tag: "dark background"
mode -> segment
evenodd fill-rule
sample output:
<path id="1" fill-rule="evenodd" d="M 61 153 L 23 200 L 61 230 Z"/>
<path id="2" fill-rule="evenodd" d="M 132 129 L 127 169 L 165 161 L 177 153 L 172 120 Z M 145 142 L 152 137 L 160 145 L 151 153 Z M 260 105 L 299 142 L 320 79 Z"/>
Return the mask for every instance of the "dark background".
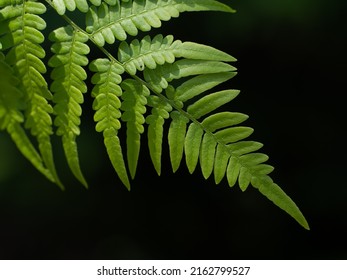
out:
<path id="1" fill-rule="evenodd" d="M 251 138 L 266 144 L 262 150 L 270 156 L 269 163 L 276 167 L 272 177 L 298 205 L 308 220 L 311 230 L 305 231 L 294 220 L 251 187 L 244 194 L 236 187 L 230 189 L 225 182 L 215 187 L 213 179 L 203 180 L 199 170 L 190 176 L 183 163 L 177 174 L 172 174 L 166 148 L 163 157 L 162 177 L 157 176 L 148 157 L 147 146 L 143 146 L 137 175 L 130 193 L 121 185 L 108 160 L 100 135 L 94 132 L 91 116 L 84 112 L 82 134 L 79 138 L 81 164 L 91 187 L 87 190 L 77 183 L 66 166 L 59 139 L 54 138 L 57 168 L 67 188 L 64 193 L 44 178 L 22 157 L 6 134 L 0 134 L 0 259 L 347 259 L 346 237 L 347 233 L 346 201 L 347 197 L 345 140 L 346 119 L 345 115 L 346 67 L 347 2 L 342 0 L 262 0 L 234 0 L 230 4 L 239 11 L 234 15 L 219 13 L 186 13 L 168 23 L 163 24 L 162 34 L 172 33 L 177 39 L 194 41 L 211 45 L 230 53 L 238 59 L 236 65 L 240 73 L 225 87 L 241 89 L 241 94 L 230 105 L 229 110 L 242 112 L 251 116 L 246 124 L 256 129 Z M 91 102 L 90 97 L 86 97 L 85 111 Z"/>

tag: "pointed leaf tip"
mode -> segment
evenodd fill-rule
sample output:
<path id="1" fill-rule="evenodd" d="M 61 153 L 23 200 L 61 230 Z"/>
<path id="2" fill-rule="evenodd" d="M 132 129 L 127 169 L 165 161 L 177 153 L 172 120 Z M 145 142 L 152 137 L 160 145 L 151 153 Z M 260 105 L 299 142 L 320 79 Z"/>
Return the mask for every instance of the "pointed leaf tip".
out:
<path id="1" fill-rule="evenodd" d="M 210 46 L 193 42 L 186 41 L 180 45 L 180 47 L 175 50 L 174 51 L 176 56 L 190 59 L 194 59 L 209 60 L 216 61 L 235 62 L 236 60 L 234 57 L 227 53 Z"/>
<path id="2" fill-rule="evenodd" d="M 292 199 L 275 183 L 272 180 L 269 176 L 262 176 L 260 177 L 253 177 L 251 183 L 256 188 L 265 196 L 277 206 L 286 212 L 300 224 L 304 229 L 309 230 L 310 229 L 307 221 L 298 207 Z"/>

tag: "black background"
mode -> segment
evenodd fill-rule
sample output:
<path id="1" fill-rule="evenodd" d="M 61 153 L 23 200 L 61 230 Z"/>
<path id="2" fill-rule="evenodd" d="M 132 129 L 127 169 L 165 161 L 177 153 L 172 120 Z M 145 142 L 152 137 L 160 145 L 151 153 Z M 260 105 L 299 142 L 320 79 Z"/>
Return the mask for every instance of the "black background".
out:
<path id="1" fill-rule="evenodd" d="M 266 144 L 262 150 L 270 156 L 269 163 L 275 167 L 272 177 L 298 205 L 309 222 L 311 231 L 304 230 L 294 220 L 251 187 L 244 194 L 236 187 L 230 189 L 224 181 L 216 187 L 212 179 L 204 180 L 199 170 L 189 176 L 184 163 L 176 174 L 172 173 L 166 148 L 164 149 L 162 175 L 158 178 L 149 159 L 145 142 L 142 148 L 137 175 L 130 193 L 120 183 L 110 164 L 102 142 L 102 137 L 94 131 L 91 114 L 86 113 L 92 101 L 86 96 L 83 119 L 82 134 L 79 138 L 81 165 L 91 187 L 86 191 L 72 176 L 66 165 L 59 139 L 53 138 L 58 171 L 68 189 L 63 192 L 40 175 L 19 153 L 6 134 L 0 133 L 0 259 L 347 259 L 346 245 L 347 227 L 346 207 L 347 187 L 344 176 L 347 171 L 345 149 L 345 106 L 346 46 L 347 22 L 345 14 L 347 7 L 346 1 L 332 0 L 262 0 L 235 0 L 230 4 L 239 11 L 234 15 L 219 13 L 186 13 L 168 23 L 163 23 L 162 34 L 173 34 L 175 38 L 208 44 L 230 53 L 237 58 L 238 75 L 225 86 L 240 89 L 241 93 L 227 109 L 245 113 L 251 117 L 246 124 L 256 129 L 251 138 Z"/>

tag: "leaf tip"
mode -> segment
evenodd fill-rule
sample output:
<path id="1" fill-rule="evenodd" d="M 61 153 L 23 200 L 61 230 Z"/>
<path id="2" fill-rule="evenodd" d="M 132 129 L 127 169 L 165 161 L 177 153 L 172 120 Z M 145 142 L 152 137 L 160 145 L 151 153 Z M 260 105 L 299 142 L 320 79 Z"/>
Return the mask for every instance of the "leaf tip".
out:
<path id="1" fill-rule="evenodd" d="M 310 231 L 310 227 L 306 219 L 303 217 L 302 221 L 299 222 L 302 227 L 306 230 Z"/>

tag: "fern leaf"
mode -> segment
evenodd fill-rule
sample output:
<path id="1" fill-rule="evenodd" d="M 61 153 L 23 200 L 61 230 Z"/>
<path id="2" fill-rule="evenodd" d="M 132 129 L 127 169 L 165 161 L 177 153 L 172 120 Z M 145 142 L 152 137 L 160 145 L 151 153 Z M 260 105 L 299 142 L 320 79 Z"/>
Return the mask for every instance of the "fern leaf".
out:
<path id="1" fill-rule="evenodd" d="M 51 85 L 51 89 L 54 93 L 53 100 L 55 104 L 54 109 L 56 116 L 54 124 L 58 127 L 57 131 L 57 135 L 62 136 L 63 147 L 68 164 L 75 177 L 87 188 L 87 183 L 82 173 L 79 162 L 76 138 L 80 133 L 80 118 L 82 111 L 80 105 L 83 101 L 83 93 L 87 92 L 87 87 L 84 81 L 88 76 L 82 66 L 88 65 L 88 60 L 86 56 L 89 52 L 89 48 L 85 43 L 89 38 L 80 32 L 75 31 L 71 26 L 57 28 L 50 34 L 49 39 L 54 42 L 51 49 L 54 54 L 50 59 L 48 63 L 53 69 L 51 76 L 54 81 Z"/>
<path id="2" fill-rule="evenodd" d="M 218 144 L 216 150 L 215 158 L 213 167 L 215 183 L 218 184 L 221 182 L 225 175 L 227 170 L 228 162 L 230 157 L 224 145 L 220 144 Z"/>
<path id="3" fill-rule="evenodd" d="M 66 10 L 70 11 L 74 11 L 76 8 L 80 11 L 84 13 L 85 13 L 88 11 L 89 7 L 87 0 L 47 0 L 48 3 L 56 10 L 59 15 L 64 15 L 66 12 Z"/>
<path id="4" fill-rule="evenodd" d="M 114 169 L 125 186 L 130 189 L 128 174 L 133 178 L 136 172 L 140 149 L 141 136 L 144 132 L 146 122 L 150 157 L 156 171 L 160 176 L 165 121 L 169 124 L 168 141 L 172 169 L 175 173 L 184 158 L 190 173 L 194 172 L 199 162 L 203 177 L 207 179 L 213 175 L 215 183 L 219 184 L 225 179 L 231 188 L 237 183 L 243 192 L 251 185 L 308 229 L 307 221 L 294 203 L 268 175 L 275 169 L 267 163 L 269 157 L 259 151 L 263 144 L 248 139 L 254 129 L 241 125 L 249 116 L 235 112 L 223 112 L 222 108 L 239 94 L 238 90 L 220 90 L 216 88 L 236 75 L 236 68 L 231 65 L 236 59 L 223 51 L 198 43 L 175 40 L 172 35 L 136 38 L 130 42 L 125 42 L 128 36 L 137 36 L 140 31 L 146 32 L 161 26 L 163 22 L 180 16 L 181 12 L 206 11 L 235 12 L 230 7 L 216 0 L 88 0 L 45 0 L 71 25 L 55 29 L 49 37 L 53 44 L 50 50 L 54 53 L 47 64 L 53 68 L 51 73 L 52 83 L 49 90 L 45 79 L 46 67 L 43 61 L 47 55 L 41 45 L 45 38 L 42 32 L 46 27 L 46 21 L 40 16 L 46 12 L 45 6 L 35 0 L 0 0 L 0 88 L 0 129 L 8 132 L 20 151 L 42 173 L 50 180 L 62 187 L 55 169 L 50 137 L 53 133 L 51 114 L 56 114 L 54 123 L 57 127 L 57 135 L 62 137 L 63 146 L 68 165 L 75 176 L 83 185 L 87 184 L 80 167 L 76 139 L 80 132 L 83 96 L 88 90 L 85 82 L 87 74 L 83 67 L 88 65 L 93 74 L 91 81 L 94 86 L 92 91 L 95 126 L 96 132 L 102 132 L 106 149 Z M 64 13 L 77 9 L 86 14 L 86 32 Z M 106 55 L 108 59 L 97 58 L 89 64 L 89 48 L 86 43 L 89 39 Z M 126 123 L 127 169 L 123 154 L 123 149 L 118 135 L 122 121 Z M 106 44 L 114 44 L 119 40 L 118 61 L 102 46 Z M 37 140 L 38 152 L 22 126 L 23 121 L 26 127 Z M 122 81 L 124 72 L 132 78 Z"/>
<path id="5" fill-rule="evenodd" d="M 179 57 L 183 57 L 188 59 L 205 60 L 220 61 L 231 62 L 235 62 L 236 60 L 234 57 L 224 52 L 210 46 L 205 45 L 192 42 L 184 42 L 180 47 L 175 49 L 175 56 Z"/>
<path id="6" fill-rule="evenodd" d="M 39 145 L 39 149 L 44 163 L 54 178 L 54 180 L 62 189 L 63 187 L 56 172 L 53 157 L 52 147 L 50 139 L 50 135 L 53 133 L 51 116 L 52 108 L 48 101 L 52 97 L 47 84 L 42 74 L 46 73 L 46 68 L 42 60 L 45 56 L 45 52 L 40 44 L 44 41 L 44 37 L 41 32 L 46 26 L 45 21 L 39 16 L 47 11 L 45 6 L 41 3 L 30 0 L 28 1 L 19 1 L 15 2 L 9 1 L 4 1 L 0 2 L 0 24 L 4 29 L 0 36 L 0 44 L 3 51 L 7 51 L 6 56 L 6 61 L 13 69 L 15 74 L 20 80 L 20 88 L 24 95 L 24 99 L 27 104 L 25 112 L 26 121 L 25 127 L 30 129 L 32 135 L 36 137 Z"/>
<path id="7" fill-rule="evenodd" d="M 248 117 L 238 113 L 221 112 L 209 116 L 200 122 L 200 125 L 193 123 L 189 126 L 184 142 L 185 142 L 186 163 L 190 172 L 193 172 L 197 164 L 199 157 L 201 169 L 205 179 L 209 178 L 213 171 L 216 184 L 220 183 L 226 175 L 229 187 L 234 186 L 238 180 L 240 190 L 245 191 L 250 184 L 271 200 L 275 204 L 284 210 L 295 219 L 304 227 L 308 229 L 307 222 L 302 214 L 295 204 L 277 185 L 273 183 L 268 174 L 273 171 L 273 167 L 264 163 L 268 160 L 268 156 L 262 153 L 255 152 L 262 147 L 261 143 L 253 141 L 245 141 L 244 139 L 250 136 L 254 129 L 237 125 Z"/>
<path id="8" fill-rule="evenodd" d="M 233 13 L 236 11 L 235 10 L 228 6 L 218 1 L 212 0 L 191 0 L 187 1 L 183 0 L 177 0 L 173 2 L 177 2 L 178 8 L 180 12 L 187 11 L 191 12 L 194 11 L 216 11 Z"/>
<path id="9" fill-rule="evenodd" d="M 225 90 L 217 92 L 205 96 L 198 100 L 198 101 L 191 105 L 187 108 L 187 112 L 195 118 L 198 119 L 202 116 L 206 115 L 211 112 L 218 108 L 234 99 L 239 93 L 239 91 L 237 90 Z"/>
<path id="10" fill-rule="evenodd" d="M 199 159 L 200 157 L 200 164 L 202 173 L 205 179 L 207 179 L 211 174 L 213 170 L 216 147 L 217 143 L 212 135 L 208 133 L 205 133 L 203 137 L 201 145 Z"/>
<path id="11" fill-rule="evenodd" d="M 124 112 L 122 115 L 122 119 L 127 125 L 127 158 L 129 170 L 132 178 L 134 178 L 136 173 L 137 165 L 140 149 L 140 141 L 141 135 L 144 131 L 144 126 L 145 120 L 144 115 L 146 112 L 147 97 L 150 93 L 148 89 L 143 85 L 137 81 L 132 79 L 128 79 L 122 82 L 121 86 L 124 90 L 124 94 L 122 96 L 123 101 L 121 107 Z"/>
<path id="12" fill-rule="evenodd" d="M 176 89 L 176 99 L 184 102 L 190 99 L 201 94 L 206 91 L 228 80 L 234 76 L 233 73 L 217 73 L 211 74 L 200 75 L 193 78 L 185 82 Z"/>
<path id="13" fill-rule="evenodd" d="M 172 120 L 170 124 L 168 135 L 168 140 L 170 152 L 170 156 L 173 172 L 176 172 L 180 165 L 183 156 L 184 146 L 184 139 L 185 139 L 187 123 L 189 122 L 189 119 L 185 116 L 174 110 L 170 115 Z"/>
<path id="14" fill-rule="evenodd" d="M 1 87 L 0 96 L 0 130 L 5 130 L 12 121 L 20 123 L 24 121 L 24 117 L 21 111 L 25 108 L 25 104 L 23 99 L 24 95 L 22 91 L 18 88 L 20 83 L 19 79 L 15 76 L 11 67 L 6 63 L 4 54 L 0 51 L 0 75 L 2 78 L 0 81 L 0 89 Z"/>
<path id="15" fill-rule="evenodd" d="M 133 40 L 130 44 L 124 41 L 120 44 L 118 51 L 118 60 L 123 63 L 125 70 L 131 75 L 135 75 L 137 70 L 142 71 L 146 68 L 151 70 L 155 69 L 158 65 L 162 65 L 166 64 L 170 66 L 172 65 L 171 71 L 165 70 L 167 74 L 175 73 L 179 72 L 181 76 L 174 78 L 178 78 L 189 75 L 193 75 L 193 71 L 198 71 L 199 74 L 206 73 L 204 74 L 211 73 L 230 72 L 236 70 L 233 66 L 220 61 L 236 61 L 232 56 L 216 49 L 205 45 L 195 43 L 187 42 L 182 43 L 179 39 L 174 41 L 172 34 L 164 37 L 160 34 L 158 34 L 151 40 L 150 36 L 146 36 L 140 41 L 137 39 Z M 181 60 L 172 66 L 176 58 L 180 58 L 183 57 L 187 59 Z M 154 76 L 158 78 L 158 73 L 155 72 Z M 165 78 L 169 81 L 170 77 Z M 187 70 L 191 72 L 188 75 Z M 185 70 L 187 72 L 180 73 Z"/>
<path id="16" fill-rule="evenodd" d="M 117 130 L 116 130 L 112 128 L 106 128 L 103 133 L 104 137 L 104 141 L 107 151 L 108 154 L 112 164 L 119 177 L 128 190 L 130 190 L 130 185 L 125 165 L 123 158 L 123 154 L 121 148 L 119 137 L 117 135 Z"/>
<path id="17" fill-rule="evenodd" d="M 230 65 L 223 62 L 218 61 L 214 61 L 189 59 L 181 59 L 172 64 L 159 65 L 154 69 L 144 68 L 144 77 L 147 82 L 152 86 L 155 91 L 160 92 L 168 87 L 169 83 L 170 82 L 176 79 L 184 78 L 189 76 L 214 74 L 228 73 L 229 79 L 235 76 L 237 73 L 235 72 L 236 68 Z"/>
<path id="18" fill-rule="evenodd" d="M 34 146 L 31 142 L 25 131 L 22 127 L 18 122 L 10 122 L 7 127 L 7 131 L 10 135 L 12 139 L 23 156 L 29 160 L 32 165 L 48 179 L 52 182 L 59 184 L 54 177 L 50 171 L 50 170 L 45 167 L 41 157 Z M 62 184 L 59 186 L 63 188 Z"/>
<path id="19" fill-rule="evenodd" d="M 249 117 L 241 113 L 223 112 L 213 113 L 218 109 L 233 99 L 240 93 L 236 90 L 228 90 L 206 93 L 236 75 L 235 68 L 226 68 L 221 60 L 232 61 L 232 58 L 225 57 L 217 52 L 215 56 L 211 55 L 209 48 L 197 47 L 199 51 L 191 51 L 191 57 L 189 51 L 180 53 L 185 58 L 179 60 L 172 64 L 158 65 L 155 69 L 145 68 L 144 73 L 145 79 L 158 94 L 166 87 L 167 91 L 166 96 L 159 94 L 162 101 L 174 107 L 171 113 L 173 117 L 172 125 L 177 125 L 174 120 L 179 118 L 183 119 L 187 117 L 191 123 L 188 127 L 185 123 L 179 131 L 179 139 L 175 144 L 181 150 L 183 144 L 186 162 L 189 172 L 193 173 L 199 161 L 202 173 L 205 179 L 209 178 L 213 172 L 216 185 L 226 177 L 230 188 L 238 182 L 240 189 L 244 192 L 250 184 L 254 186 L 253 182 L 262 181 L 263 194 L 271 188 L 262 178 L 272 172 L 273 167 L 263 163 L 269 160 L 267 156 L 261 153 L 254 153 L 263 146 L 257 142 L 244 140 L 254 132 L 252 128 L 239 125 Z M 294 219 L 304 219 L 301 213 L 298 213 L 291 200 L 283 201 L 279 201 L 277 196 L 272 196 L 265 194 L 277 205 L 285 209 Z M 178 156 L 174 153 L 170 153 L 172 163 L 174 163 L 174 171 L 179 167 L 182 151 L 178 150 Z M 170 83 L 175 79 L 179 79 L 188 76 L 194 76 L 185 80 L 174 89 Z M 206 60 L 204 52 L 210 53 L 211 60 Z M 210 68 L 205 67 L 199 68 L 198 65 L 212 65 L 214 66 Z M 176 50 L 180 50 L 183 42 Z M 285 200 L 286 196 L 281 196 L 281 199 Z"/>
<path id="20" fill-rule="evenodd" d="M 180 13 L 188 11 L 215 11 L 234 12 L 230 7 L 217 1 L 209 0 L 192 0 L 188 1 L 176 0 L 162 0 L 155 3 L 151 1 L 134 0 L 132 1 L 122 1 L 110 6 L 103 2 L 99 7 L 91 6 L 88 12 L 86 20 L 87 30 L 98 45 L 102 47 L 105 43 L 113 44 L 116 38 L 121 41 L 126 40 L 128 34 L 132 36 L 136 36 L 139 30 L 146 32 L 154 28 L 159 28 L 162 21 L 167 21 L 174 17 L 178 17 Z"/>
<path id="21" fill-rule="evenodd" d="M 25 108 L 23 100 L 24 94 L 19 88 L 20 83 L 19 79 L 15 76 L 11 67 L 4 61 L 5 57 L 1 51 L 0 53 L 0 77 L 3 79 L 0 79 L 0 130 L 4 130 L 6 129 L 19 150 L 32 164 L 40 172 L 53 182 L 55 181 L 53 176 L 49 170 L 45 168 L 41 157 L 31 142 L 20 124 L 24 121 L 24 117 L 21 111 Z"/>
<path id="22" fill-rule="evenodd" d="M 178 47 L 181 43 L 181 41 L 173 41 L 173 36 L 169 35 L 164 38 L 161 34 L 157 35 L 151 40 L 150 36 L 146 36 L 140 41 L 136 39 L 131 42 L 130 45 L 124 41 L 120 45 L 118 52 L 118 57 L 119 61 L 123 63 L 124 67 L 129 74 L 135 75 L 137 70 L 143 71 L 145 67 L 151 69 L 155 69 L 157 65 L 162 65 L 165 63 L 173 63 L 175 60 L 175 58 L 173 50 Z"/>
<path id="23" fill-rule="evenodd" d="M 112 164 L 119 177 L 125 186 L 130 190 L 130 185 L 123 157 L 120 141 L 117 133 L 121 126 L 119 119 L 121 118 L 121 102 L 119 98 L 122 94 L 122 90 L 119 85 L 122 80 L 121 75 L 124 71 L 123 67 L 118 64 L 107 59 L 98 59 L 91 62 L 90 66 L 90 70 L 97 73 L 92 76 L 92 83 L 95 85 L 92 91 L 92 96 L 96 98 L 93 103 L 93 108 L 96 112 L 93 119 L 97 122 L 96 129 L 99 132 L 103 132 L 105 146 Z M 124 83 L 125 87 L 128 83 Z"/>
<path id="24" fill-rule="evenodd" d="M 281 208 L 291 216 L 302 226 L 309 231 L 309 226 L 307 221 L 297 206 L 289 196 L 276 184 L 272 180 L 269 176 L 258 176 L 256 177 L 252 177 L 252 185 L 256 188 L 265 196 L 277 206 Z"/>
<path id="25" fill-rule="evenodd" d="M 233 156 L 232 155 L 229 159 L 229 160 L 226 172 L 227 180 L 230 187 L 233 187 L 237 182 L 239 175 L 241 167 L 241 165 L 237 158 Z M 224 173 L 222 178 L 219 177 L 220 180 L 223 179 L 224 175 Z"/>
<path id="26" fill-rule="evenodd" d="M 201 124 L 206 130 L 214 132 L 215 131 L 223 128 L 232 126 L 237 125 L 243 122 L 248 119 L 248 116 L 244 114 L 240 113 L 230 112 L 219 112 L 207 117 L 203 120 L 202 120 Z"/>
<path id="27" fill-rule="evenodd" d="M 162 147 L 163 131 L 163 127 L 165 120 L 169 118 L 169 113 L 172 109 L 171 105 L 161 98 L 157 96 L 152 95 L 148 97 L 148 105 L 152 107 L 151 113 L 146 119 L 146 123 L 150 124 L 148 125 L 148 143 L 150 154 L 151 160 L 159 176 L 161 173 L 161 163 Z"/>
<path id="28" fill-rule="evenodd" d="M 185 154 L 186 164 L 190 173 L 193 173 L 197 165 L 199 158 L 201 144 L 204 131 L 203 130 L 200 126 L 195 123 L 191 123 L 187 131 L 187 132 L 184 143 L 184 148 Z"/>
<path id="29" fill-rule="evenodd" d="M 192 172 L 197 164 L 197 154 L 198 154 L 203 175 L 207 179 L 213 172 L 216 184 L 220 183 L 226 175 L 229 187 L 233 187 L 238 180 L 240 190 L 245 191 L 251 183 L 253 187 L 260 189 L 261 193 L 268 197 L 271 201 L 284 210 L 306 228 L 308 228 L 307 222 L 292 200 L 275 184 L 272 181 L 268 175 L 273 171 L 273 167 L 263 163 L 268 160 L 268 156 L 262 153 L 255 152 L 262 147 L 262 144 L 257 142 L 244 140 L 252 134 L 253 129 L 246 127 L 239 126 L 240 123 L 247 118 L 244 114 L 236 113 L 223 112 L 211 115 L 201 121 L 201 128 L 196 124 L 190 125 L 195 129 L 188 129 L 187 135 L 185 139 L 185 144 L 186 162 L 189 170 Z M 192 154 L 193 140 L 194 142 L 194 159 L 192 159 Z M 193 136 L 192 130 L 196 131 Z M 199 113 L 198 117 L 202 117 Z"/>

